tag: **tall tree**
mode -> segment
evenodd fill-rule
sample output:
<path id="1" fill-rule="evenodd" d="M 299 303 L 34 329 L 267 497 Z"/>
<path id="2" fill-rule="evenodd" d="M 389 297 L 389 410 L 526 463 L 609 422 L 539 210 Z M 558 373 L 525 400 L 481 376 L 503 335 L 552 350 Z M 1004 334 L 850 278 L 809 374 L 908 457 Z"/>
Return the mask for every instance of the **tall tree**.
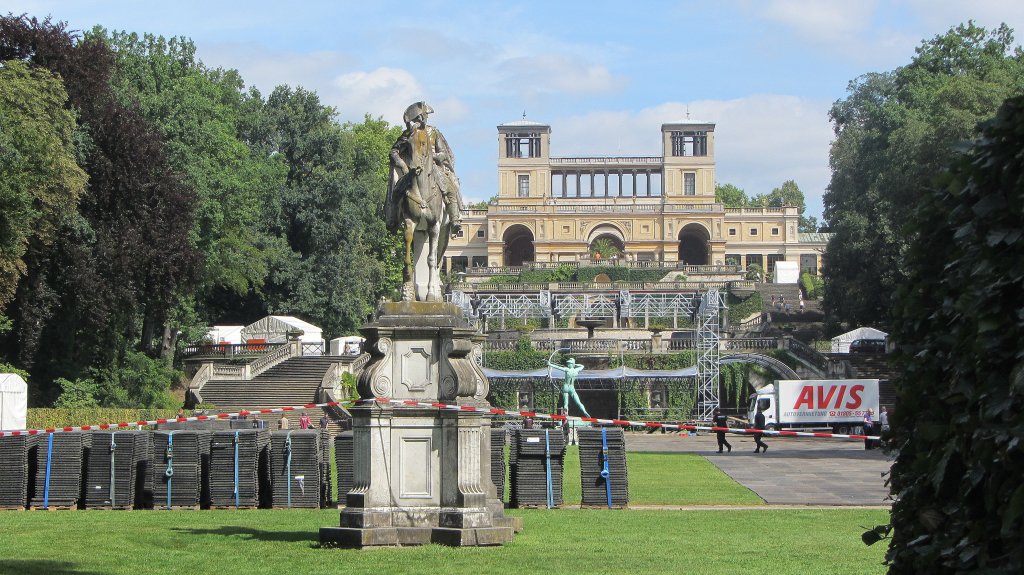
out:
<path id="1" fill-rule="evenodd" d="M 76 161 L 75 133 L 77 128 L 73 113 L 66 108 L 67 94 L 60 79 L 44 69 L 32 69 L 19 60 L 0 63 L 0 315 L 13 297 L 19 280 L 27 271 L 23 258 L 32 242 L 46 246 L 51 245 L 61 222 L 71 218 L 76 212 L 78 198 L 83 193 L 87 177 Z"/>
<path id="2" fill-rule="evenodd" d="M 715 188 L 715 192 L 716 202 L 724 204 L 725 207 L 742 207 L 748 205 L 749 199 L 744 190 L 732 184 L 718 184 Z"/>
<path id="3" fill-rule="evenodd" d="M 936 187 L 922 191 L 910 215 L 907 229 L 911 238 L 905 252 L 906 283 L 897 293 L 893 336 L 900 344 L 901 377 L 897 380 L 897 409 L 891 418 L 892 442 L 899 449 L 891 474 L 893 538 L 889 550 L 890 573 L 1019 573 L 1024 571 L 1024 467 L 1020 444 L 1024 427 L 1024 364 L 1021 353 L 1024 325 L 1020 299 L 1024 291 L 1024 119 L 1024 96 L 1008 101 L 971 153 L 959 159 Z M 936 257 L 936 246 L 941 246 L 944 257 Z"/>
<path id="4" fill-rule="evenodd" d="M 133 347 L 153 356 L 159 326 L 164 324 L 180 294 L 190 290 L 201 258 L 189 243 L 194 197 L 169 168 L 160 135 L 145 121 L 137 107 L 120 102 L 110 86 L 115 57 L 102 39 L 69 34 L 63 24 L 11 16 L 0 19 L 0 60 L 19 59 L 34 68 L 44 68 L 62 77 L 69 96 L 69 104 L 79 115 L 85 128 L 82 164 L 90 177 L 86 192 L 80 197 L 78 214 L 62 224 L 52 247 L 30 247 L 25 257 L 27 272 L 18 287 L 11 315 L 16 325 L 2 346 L 20 367 L 34 367 L 33 376 L 46 400 L 56 392 L 51 383 L 58 377 L 78 378 L 91 370 L 121 366 Z"/>
<path id="5" fill-rule="evenodd" d="M 917 203 L 931 180 L 953 157 L 955 144 L 976 134 L 977 123 L 992 116 L 1005 98 L 1024 89 L 1024 54 L 1013 45 L 1012 31 L 1004 25 L 990 32 L 969 22 L 921 44 L 911 63 L 892 72 L 865 75 L 850 84 L 848 97 L 835 103 L 829 113 L 837 134 L 829 155 L 833 176 L 824 197 L 825 218 L 833 235 L 823 267 L 826 283 L 824 306 L 830 315 L 847 325 L 877 325 L 884 328 L 891 324 L 891 296 L 905 280 L 904 253 L 910 233 L 902 228 L 909 208 Z"/>

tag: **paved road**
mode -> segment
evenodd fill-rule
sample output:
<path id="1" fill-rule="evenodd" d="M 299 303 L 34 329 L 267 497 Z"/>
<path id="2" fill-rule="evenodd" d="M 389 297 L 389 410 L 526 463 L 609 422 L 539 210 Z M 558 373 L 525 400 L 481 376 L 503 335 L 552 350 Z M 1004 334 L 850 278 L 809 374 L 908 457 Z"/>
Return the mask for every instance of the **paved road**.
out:
<path id="1" fill-rule="evenodd" d="M 688 452 L 702 455 L 736 481 L 752 490 L 769 504 L 796 505 L 890 505 L 886 500 L 888 493 L 882 474 L 889 470 L 892 461 L 879 450 L 864 451 L 863 441 L 798 438 L 779 438 L 765 437 L 764 441 L 770 446 L 767 453 L 755 454 L 753 439 L 746 436 L 728 435 L 734 451 L 718 455 L 715 434 L 684 437 L 668 434 L 629 433 L 626 440 L 628 451 Z"/>

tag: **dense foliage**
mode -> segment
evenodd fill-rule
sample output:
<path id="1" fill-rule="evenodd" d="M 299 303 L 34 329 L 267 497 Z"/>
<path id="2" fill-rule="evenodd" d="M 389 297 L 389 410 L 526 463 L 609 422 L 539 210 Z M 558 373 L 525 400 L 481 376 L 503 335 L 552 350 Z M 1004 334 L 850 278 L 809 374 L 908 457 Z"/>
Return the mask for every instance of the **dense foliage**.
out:
<path id="1" fill-rule="evenodd" d="M 246 86 L 237 71 L 207 68 L 198 58 L 190 40 L 94 30 L 81 36 L 52 21 L 9 15 L 0 19 L 0 359 L 30 373 L 33 405 L 167 406 L 173 401 L 169 392 L 181 377 L 169 364 L 179 343 L 199 340 L 209 324 L 246 324 L 270 313 L 296 315 L 322 327 L 327 338 L 354 332 L 380 296 L 394 292 L 401 278 L 396 257 L 401 239 L 387 232 L 378 213 L 385 197 L 389 149 L 399 129 L 368 117 L 360 124 L 341 124 L 314 92 L 282 85 L 266 97 Z"/>
<path id="2" fill-rule="evenodd" d="M 911 63 L 891 72 L 866 74 L 850 84 L 848 97 L 835 103 L 829 114 L 835 125 L 836 138 L 829 153 L 833 176 L 824 197 L 824 215 L 832 235 L 822 269 L 826 280 L 824 302 L 826 313 L 847 326 L 873 325 L 890 330 L 892 295 L 906 281 L 905 252 L 916 230 L 904 229 L 908 210 L 922 199 L 932 179 L 952 160 L 956 143 L 974 137 L 978 122 L 991 118 L 1003 100 L 1024 90 L 1024 54 L 1014 46 L 1012 32 L 1005 25 L 991 32 L 969 23 L 922 43 Z M 944 259 L 940 250 L 934 256 Z"/>
<path id="3" fill-rule="evenodd" d="M 892 509 L 893 537 L 889 552 L 892 573 L 951 573 L 958 572 L 1019 573 L 1024 571 L 1024 471 L 1024 353 L 1024 314 L 1020 305 L 1024 289 L 1024 117 L 1024 96 L 1007 101 L 972 151 L 956 162 L 938 186 L 921 195 L 908 227 L 915 234 L 906 251 L 907 284 L 898 293 L 893 336 L 899 343 L 904 374 L 897 380 L 898 408 L 891 418 L 891 438 L 899 453 L 892 469 L 891 485 L 896 501 Z M 936 257 L 935 246 L 942 246 L 942 257 Z"/>

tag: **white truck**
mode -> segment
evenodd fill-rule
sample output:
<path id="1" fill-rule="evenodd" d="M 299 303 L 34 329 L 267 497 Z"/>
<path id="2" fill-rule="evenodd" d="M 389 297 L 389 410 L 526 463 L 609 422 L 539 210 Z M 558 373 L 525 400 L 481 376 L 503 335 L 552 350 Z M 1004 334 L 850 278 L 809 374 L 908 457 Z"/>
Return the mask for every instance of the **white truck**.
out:
<path id="1" fill-rule="evenodd" d="M 835 433 L 855 433 L 862 428 L 864 416 L 868 409 L 873 409 L 875 422 L 879 413 L 879 379 L 840 379 L 836 380 L 779 380 L 774 384 L 763 386 L 750 396 L 751 401 L 748 411 L 748 421 L 753 427 L 756 411 L 764 413 L 766 429 L 778 430 L 798 428 L 829 428 Z"/>

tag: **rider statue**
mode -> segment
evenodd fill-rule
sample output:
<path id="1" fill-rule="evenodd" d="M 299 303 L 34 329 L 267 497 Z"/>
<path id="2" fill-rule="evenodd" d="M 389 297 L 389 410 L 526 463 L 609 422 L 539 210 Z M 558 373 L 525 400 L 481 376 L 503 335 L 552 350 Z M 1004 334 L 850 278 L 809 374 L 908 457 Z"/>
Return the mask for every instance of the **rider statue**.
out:
<path id="1" fill-rule="evenodd" d="M 409 106 L 402 117 L 406 127 L 390 151 L 391 175 L 385 207 L 386 224 L 389 231 L 394 231 L 404 224 L 406 245 L 404 300 L 440 301 L 442 297 L 439 285 L 437 266 L 446 248 L 449 236 L 454 237 L 461 229 L 461 198 L 458 179 L 454 170 L 454 155 L 441 132 L 427 123 L 428 115 L 434 111 L 424 102 L 417 102 Z"/>
<path id="2" fill-rule="evenodd" d="M 585 367 L 581 364 L 576 364 L 574 358 L 569 358 L 565 367 L 548 361 L 549 368 L 556 368 L 564 371 L 564 378 L 562 386 L 563 407 L 568 415 L 569 403 L 570 397 L 581 411 L 586 418 L 590 416 L 579 397 L 575 389 L 575 383 L 579 374 Z"/>

